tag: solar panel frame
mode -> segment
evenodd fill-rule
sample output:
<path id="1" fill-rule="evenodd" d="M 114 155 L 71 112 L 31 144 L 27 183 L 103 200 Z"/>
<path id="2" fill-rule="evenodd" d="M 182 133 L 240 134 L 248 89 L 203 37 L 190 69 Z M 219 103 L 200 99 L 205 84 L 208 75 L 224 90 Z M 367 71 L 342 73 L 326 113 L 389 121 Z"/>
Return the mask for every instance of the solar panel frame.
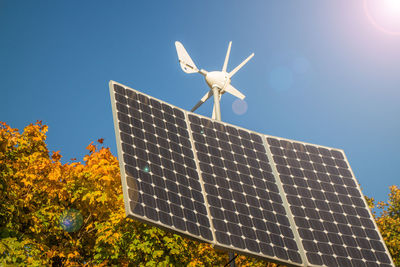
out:
<path id="1" fill-rule="evenodd" d="M 113 81 L 109 81 L 109 88 L 111 103 L 114 125 L 114 130 L 116 141 L 118 158 L 121 176 L 121 182 L 122 186 L 124 203 L 125 213 L 128 217 L 130 214 L 129 203 L 130 201 L 128 195 L 128 186 L 127 184 L 125 168 L 123 160 L 122 148 L 122 144 L 121 140 L 119 127 L 116 106 L 116 102 L 114 90 L 114 85 L 117 84 L 121 86 L 125 87 L 124 85 L 117 83 Z"/>
<path id="2" fill-rule="evenodd" d="M 350 172 L 353 180 L 355 180 L 357 189 L 360 194 L 367 211 L 377 233 L 378 233 L 380 242 L 384 247 L 385 253 L 389 258 L 392 266 L 394 266 L 393 261 L 374 219 L 357 181 L 349 163 L 346 155 L 342 149 L 333 148 L 274 136 L 263 134 L 221 121 L 216 121 L 204 116 L 192 113 L 163 101 L 155 98 L 116 82 L 110 80 L 110 91 L 111 101 L 114 123 L 114 127 L 117 143 L 117 147 L 119 162 L 121 173 L 121 181 L 123 189 L 123 194 L 125 209 L 127 216 L 138 220 L 161 228 L 168 231 L 173 230 L 187 237 L 204 242 L 210 243 L 217 248 L 240 253 L 265 260 L 273 262 L 286 264 L 288 266 L 321 266 L 311 264 L 305 255 L 306 251 L 304 247 L 297 227 L 282 183 L 274 156 L 271 151 L 271 147 L 266 138 L 273 138 L 313 146 L 340 151 L 342 154 Z M 248 132 L 253 133 L 262 137 L 263 143 L 269 163 L 272 169 L 273 174 L 280 193 L 287 216 L 290 222 L 291 228 L 295 238 L 303 264 L 299 264 L 281 259 L 268 256 L 268 257 L 238 248 L 234 248 L 225 245 L 218 242 L 215 235 L 215 229 L 213 223 L 209 204 L 206 196 L 205 183 L 203 178 L 197 151 L 189 119 L 189 115 L 193 115 L 201 119 L 202 118 Z M 120 86 L 128 90 L 131 90 L 147 97 L 150 99 L 154 99 L 173 108 L 180 110 L 184 115 L 190 142 L 192 149 L 197 153 L 193 153 L 196 169 L 204 200 L 204 204 L 207 210 L 207 217 L 209 222 L 213 240 L 212 241 L 193 234 L 187 231 L 183 231 L 175 227 L 168 227 L 161 224 L 148 218 L 140 216 L 130 211 L 130 203 L 127 180 L 128 175 L 125 170 L 123 159 L 123 148 L 118 121 L 117 106 L 116 96 L 114 90 L 114 85 Z"/>

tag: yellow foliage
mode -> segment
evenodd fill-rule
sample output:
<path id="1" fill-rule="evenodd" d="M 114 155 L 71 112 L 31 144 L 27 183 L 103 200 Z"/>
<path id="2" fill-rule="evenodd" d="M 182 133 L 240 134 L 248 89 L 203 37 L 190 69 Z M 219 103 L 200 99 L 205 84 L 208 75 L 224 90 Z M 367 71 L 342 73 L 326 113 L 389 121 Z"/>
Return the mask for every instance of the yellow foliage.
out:
<path id="1" fill-rule="evenodd" d="M 389 199 L 387 203 L 380 201 L 376 206 L 377 210 L 381 212 L 378 217 L 377 212 L 374 212 L 374 216 L 378 227 L 379 227 L 381 234 L 391 255 L 396 266 L 400 266 L 400 189 L 394 185 L 390 187 Z M 374 199 L 370 198 L 367 198 L 370 208 L 374 208 L 375 207 Z"/>

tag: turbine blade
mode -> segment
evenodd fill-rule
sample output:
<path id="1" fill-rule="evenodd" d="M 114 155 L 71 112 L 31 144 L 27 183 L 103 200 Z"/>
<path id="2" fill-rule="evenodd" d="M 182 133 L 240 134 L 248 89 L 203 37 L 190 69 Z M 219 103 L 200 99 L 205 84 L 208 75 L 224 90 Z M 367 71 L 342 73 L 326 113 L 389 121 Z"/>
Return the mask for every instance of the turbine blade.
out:
<path id="1" fill-rule="evenodd" d="M 231 47 L 232 41 L 230 41 L 228 47 L 228 48 L 225 59 L 224 64 L 222 70 L 222 71 L 226 72 L 227 68 L 227 66 L 229 59 Z"/>
<path id="2" fill-rule="evenodd" d="M 211 89 L 210 91 L 206 93 L 196 105 L 192 108 L 191 112 L 193 112 L 198 108 L 206 101 L 212 96 L 213 96 L 213 93 Z"/>
<path id="3" fill-rule="evenodd" d="M 241 68 L 254 56 L 254 53 L 253 53 L 241 63 L 233 70 L 229 73 L 229 77 L 231 77 Z"/>
<path id="4" fill-rule="evenodd" d="M 229 93 L 233 95 L 242 100 L 245 98 L 245 94 L 244 96 L 240 91 L 235 88 L 230 84 L 228 84 L 225 88 L 224 90 Z"/>
<path id="5" fill-rule="evenodd" d="M 183 45 L 178 41 L 176 41 L 175 44 L 179 60 L 182 70 L 187 73 L 194 73 L 199 71 L 192 59 L 190 57 Z"/>

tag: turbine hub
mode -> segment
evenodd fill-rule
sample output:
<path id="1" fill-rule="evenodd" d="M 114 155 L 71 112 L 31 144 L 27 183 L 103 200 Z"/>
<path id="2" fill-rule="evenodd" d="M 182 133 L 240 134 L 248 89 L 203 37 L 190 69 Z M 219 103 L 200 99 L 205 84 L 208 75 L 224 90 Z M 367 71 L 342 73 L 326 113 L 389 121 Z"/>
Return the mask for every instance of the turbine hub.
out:
<path id="1" fill-rule="evenodd" d="M 223 89 L 225 86 L 226 85 L 230 83 L 230 79 L 228 73 L 223 71 L 215 71 L 211 72 L 208 72 L 206 76 L 205 77 L 206 82 L 211 89 L 213 86 L 217 86 L 221 89 Z"/>

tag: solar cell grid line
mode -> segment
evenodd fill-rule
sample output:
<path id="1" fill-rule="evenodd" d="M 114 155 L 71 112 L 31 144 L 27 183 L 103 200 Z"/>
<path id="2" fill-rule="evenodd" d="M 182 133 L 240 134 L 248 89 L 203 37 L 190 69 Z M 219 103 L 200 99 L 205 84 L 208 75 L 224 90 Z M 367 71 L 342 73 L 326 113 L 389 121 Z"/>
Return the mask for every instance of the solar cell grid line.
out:
<path id="1" fill-rule="evenodd" d="M 330 266 L 394 266 L 390 256 L 358 184 L 350 167 L 343 151 L 336 149 L 289 140 L 281 138 L 265 136 L 283 187 L 285 195 L 295 222 L 295 226 L 300 236 L 307 258 L 308 264 L 319 266 L 323 265 Z"/>
<path id="2" fill-rule="evenodd" d="M 273 261 L 295 266 L 301 266 L 302 260 L 289 222 L 282 201 L 265 149 L 262 136 L 248 130 L 222 122 L 213 120 L 196 114 L 188 113 L 189 123 L 193 138 L 195 152 L 199 162 L 201 176 L 204 183 L 205 195 L 210 207 L 210 214 L 215 231 L 216 246 L 230 250 L 234 250 Z"/>
<path id="3" fill-rule="evenodd" d="M 110 81 L 110 90 L 121 175 L 124 199 L 127 216 L 149 223 L 168 230 L 172 230 L 193 238 L 203 241 L 210 242 L 214 241 L 210 226 L 210 222 L 206 208 L 195 162 L 185 117 L 185 112 L 180 109 L 115 82 Z"/>

